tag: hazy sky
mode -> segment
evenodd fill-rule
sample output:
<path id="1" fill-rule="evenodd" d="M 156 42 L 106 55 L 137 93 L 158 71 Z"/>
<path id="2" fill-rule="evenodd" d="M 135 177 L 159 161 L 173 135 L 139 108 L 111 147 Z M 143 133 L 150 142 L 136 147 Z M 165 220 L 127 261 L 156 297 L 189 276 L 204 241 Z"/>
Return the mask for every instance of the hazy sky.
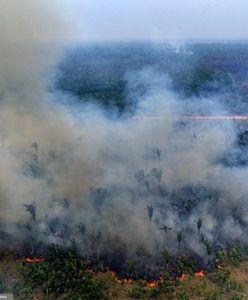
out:
<path id="1" fill-rule="evenodd" d="M 235 39 L 248 38 L 248 0 L 82 0 L 78 2 L 77 14 L 82 24 L 82 34 L 84 39 L 95 40 L 102 40 L 159 39 Z"/>

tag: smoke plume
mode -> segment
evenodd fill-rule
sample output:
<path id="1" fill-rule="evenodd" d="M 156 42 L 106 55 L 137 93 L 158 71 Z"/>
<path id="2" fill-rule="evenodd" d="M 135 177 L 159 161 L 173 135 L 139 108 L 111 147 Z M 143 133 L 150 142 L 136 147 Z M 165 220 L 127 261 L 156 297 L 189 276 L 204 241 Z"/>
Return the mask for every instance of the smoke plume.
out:
<path id="1" fill-rule="evenodd" d="M 80 32 L 74 32 L 72 24 L 65 18 L 63 6 L 59 1 L 19 1 L 7 0 L 2 2 L 0 17 L 0 166 L 0 199 L 1 246 L 5 247 L 15 243 L 19 246 L 31 236 L 35 236 L 37 242 L 44 244 L 56 243 L 67 246 L 74 237 L 82 255 L 99 257 L 118 252 L 127 257 L 136 257 L 140 253 L 151 258 L 158 257 L 165 246 L 172 255 L 178 252 L 177 232 L 182 232 L 181 249 L 204 256 L 204 251 L 197 237 L 198 231 L 195 220 L 202 220 L 200 231 L 211 243 L 223 246 L 235 241 L 247 243 L 247 195 L 248 189 L 246 180 L 248 175 L 247 167 L 223 163 L 224 158 L 238 150 L 235 142 L 237 129 L 232 122 L 203 121 L 193 122 L 182 121 L 184 116 L 206 111 L 210 114 L 225 114 L 224 109 L 215 98 L 209 108 L 209 101 L 190 99 L 183 101 L 170 89 L 170 78 L 151 68 L 126 73 L 128 101 L 134 101 L 136 109 L 135 115 L 147 118 L 134 118 L 126 116 L 119 119 L 109 118 L 95 105 L 76 104 L 72 98 L 71 106 L 62 105 L 60 100 L 65 96 L 47 89 L 65 48 L 73 45 L 80 40 Z M 159 230 L 164 224 L 171 230 Z"/>

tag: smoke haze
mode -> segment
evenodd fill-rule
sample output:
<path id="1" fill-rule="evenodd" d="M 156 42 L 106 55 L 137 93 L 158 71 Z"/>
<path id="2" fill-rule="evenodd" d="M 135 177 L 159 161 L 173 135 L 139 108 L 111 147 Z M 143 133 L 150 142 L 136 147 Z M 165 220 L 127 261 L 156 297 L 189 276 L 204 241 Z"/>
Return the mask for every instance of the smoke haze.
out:
<path id="1" fill-rule="evenodd" d="M 117 248 L 128 256 L 134 257 L 140 251 L 152 257 L 158 256 L 165 245 L 172 254 L 177 252 L 176 232 L 183 231 L 183 248 L 187 251 L 205 255 L 196 237 L 197 230 L 194 220 L 199 218 L 203 220 L 202 231 L 209 240 L 222 246 L 232 241 L 247 243 L 247 167 L 228 166 L 221 162 L 224 156 L 235 151 L 236 127 L 230 122 L 182 122 L 182 116 L 207 110 L 209 114 L 223 114 L 226 110 L 215 100 L 209 108 L 209 101 L 202 101 L 198 104 L 192 99 L 182 102 L 178 95 L 171 91 L 169 77 L 151 68 L 126 73 L 127 87 L 127 101 L 133 101 L 138 104 L 135 114 L 143 116 L 161 116 L 156 120 L 136 120 L 128 116 L 119 119 L 107 117 L 96 105 L 74 104 L 73 107 L 60 104 L 60 99 L 67 96 L 50 92 L 47 87 L 64 50 L 80 40 L 79 35 L 67 22 L 56 1 L 52 4 L 45 1 L 3 1 L 0 16 L 0 122 L 0 166 L 0 220 L 2 228 L 2 246 L 10 246 L 14 239 L 18 245 L 31 236 L 29 217 L 22 204 L 36 203 L 35 238 L 45 244 L 54 243 L 69 245 L 74 237 L 82 255 L 88 256 L 109 254 Z M 157 229 L 164 224 L 172 228 L 164 240 L 163 233 Z M 150 221 L 146 206 L 153 206 L 153 213 Z"/>

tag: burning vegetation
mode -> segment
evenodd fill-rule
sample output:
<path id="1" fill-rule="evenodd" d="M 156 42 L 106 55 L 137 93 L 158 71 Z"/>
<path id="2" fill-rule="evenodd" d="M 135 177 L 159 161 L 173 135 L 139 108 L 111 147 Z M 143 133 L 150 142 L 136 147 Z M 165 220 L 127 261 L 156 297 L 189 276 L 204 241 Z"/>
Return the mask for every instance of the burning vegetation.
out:
<path id="1" fill-rule="evenodd" d="M 35 258 L 27 257 L 29 258 L 25 258 L 24 261 L 26 262 L 33 263 L 37 263 L 42 262 L 46 259 L 42 258 L 38 258 L 34 257 Z"/>
<path id="2" fill-rule="evenodd" d="M 70 197 L 56 198 L 49 203 L 49 211 L 44 216 L 44 208 L 41 202 L 34 201 L 23 205 L 27 214 L 23 221 L 19 223 L 19 228 L 25 233 L 25 237 L 13 245 L 11 233 L 4 233 L 5 245 L 14 250 L 21 256 L 25 256 L 24 261 L 28 263 L 43 263 L 49 256 L 49 245 L 58 245 L 66 250 L 71 248 L 76 255 L 82 259 L 94 262 L 102 262 L 109 267 L 116 282 L 120 284 L 133 284 L 136 279 L 144 279 L 148 287 L 155 287 L 164 282 L 164 272 L 173 280 L 183 281 L 188 272 L 196 277 L 204 277 L 206 273 L 215 269 L 218 251 L 227 247 L 226 236 L 221 235 L 223 228 L 215 227 L 215 235 L 213 235 L 209 218 L 212 217 L 220 225 L 218 202 L 223 198 L 223 191 L 219 191 L 217 187 L 211 189 L 203 185 L 184 185 L 179 188 L 171 188 L 163 181 L 164 172 L 160 165 L 163 158 L 163 151 L 157 148 L 148 149 L 151 156 L 151 161 L 158 167 L 153 167 L 147 173 L 142 169 L 135 172 L 130 180 L 128 189 L 120 183 L 119 187 L 110 183 L 104 187 L 90 187 L 86 194 L 84 203 L 75 205 Z M 25 176 L 35 181 L 40 181 L 48 172 L 42 155 L 42 146 L 35 141 L 26 152 L 30 153 Z M 53 165 L 59 163 L 58 154 L 49 152 L 49 160 Z M 117 201 L 123 197 L 128 200 L 128 205 L 119 210 L 121 203 Z M 216 211 L 210 212 L 209 207 L 215 203 Z M 222 161 L 217 161 L 218 167 L 226 168 Z M 238 213 L 236 208 L 233 212 L 238 219 Z M 241 245 L 239 239 L 234 239 L 232 243 L 237 242 Z"/>
<path id="3" fill-rule="evenodd" d="M 0 18 L 5 24 L 0 29 L 2 36 L 0 47 L 0 166 L 0 252 L 7 256 L 11 253 L 20 264 L 20 272 L 25 283 L 33 293 L 39 288 L 43 297 L 68 296 L 68 299 L 80 299 L 81 295 L 86 299 L 106 299 L 106 283 L 97 277 L 110 275 L 113 284 L 123 289 L 127 286 L 131 288 L 130 294 L 133 298 L 162 296 L 174 297 L 176 286 L 187 284 L 187 279 L 204 280 L 212 273 L 211 281 L 220 283 L 227 288 L 235 286 L 225 265 L 227 261 L 237 265 L 247 256 L 248 236 L 248 200 L 248 150 L 247 115 L 241 115 L 237 108 L 232 111 L 222 103 L 233 98 L 238 99 L 237 94 L 227 95 L 227 83 L 223 89 L 210 86 L 219 93 L 209 98 L 209 94 L 199 94 L 199 82 L 194 73 L 189 85 L 196 88 L 194 94 L 176 91 L 171 78 L 162 69 L 131 64 L 120 80 L 128 109 L 121 115 L 115 110 L 106 111 L 103 107 L 110 100 L 104 96 L 102 106 L 97 105 L 89 93 L 83 103 L 66 93 L 57 90 L 53 83 L 58 73 L 56 67 L 67 44 L 61 41 L 66 37 L 71 37 L 71 28 L 61 30 L 61 22 L 67 18 L 57 16 L 57 1 L 50 1 L 49 6 L 41 1 L 5 1 L 0 10 Z M 86 93 L 87 87 L 86 83 L 84 88 L 78 88 L 78 94 Z M 23 288 L 19 295 L 23 299 L 28 299 Z M 208 77 L 200 68 L 199 77 Z M 115 86 L 109 93 L 120 89 Z M 114 86 L 117 79 L 111 78 Z M 80 62 L 74 70 L 84 64 Z M 104 88 L 102 83 L 97 88 Z M 98 70 L 102 65 L 97 63 Z"/>
<path id="4" fill-rule="evenodd" d="M 27 82 L 23 82 L 24 95 L 32 95 L 38 91 L 47 100 L 41 103 L 29 97 L 22 107 L 30 112 L 27 118 L 20 114 L 18 103 L 18 92 L 9 104 L 8 98 L 2 100 L 2 115 L 6 125 L 1 127 L 2 138 L 0 161 L 6 171 L 6 176 L 0 176 L 1 198 L 1 233 L 0 246 L 2 250 L 11 249 L 32 266 L 41 266 L 49 261 L 49 248 L 53 245 L 60 247 L 62 252 L 71 249 L 78 258 L 95 264 L 100 262 L 111 269 L 115 282 L 131 284 L 137 280 L 145 280 L 146 286 L 157 287 L 166 281 L 165 277 L 179 280 L 191 273 L 199 277 L 215 269 L 218 252 L 236 245 L 246 249 L 248 223 L 246 215 L 247 207 L 246 195 L 248 191 L 246 182 L 248 161 L 246 135 L 239 127 L 247 124 L 247 118 L 240 115 L 226 118 L 219 105 L 214 106 L 207 116 L 197 114 L 206 106 L 179 100 L 177 95 L 169 87 L 168 76 L 149 68 L 126 75 L 128 97 L 134 97 L 139 103 L 138 108 L 127 116 L 119 118 L 106 116 L 100 108 L 96 110 L 90 106 L 77 107 L 76 112 L 73 108 L 56 102 L 53 95 L 40 85 L 40 71 L 31 83 L 27 73 Z M 154 116 L 158 116 L 154 122 L 144 122 L 135 116 Z"/>

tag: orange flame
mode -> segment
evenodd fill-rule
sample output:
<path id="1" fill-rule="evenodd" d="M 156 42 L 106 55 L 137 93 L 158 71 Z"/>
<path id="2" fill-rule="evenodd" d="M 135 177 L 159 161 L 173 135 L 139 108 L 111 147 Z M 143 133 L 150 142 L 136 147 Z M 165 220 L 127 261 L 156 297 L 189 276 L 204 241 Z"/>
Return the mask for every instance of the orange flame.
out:
<path id="1" fill-rule="evenodd" d="M 36 263 L 42 262 L 46 259 L 42 258 L 25 258 L 25 262 Z"/>
<path id="2" fill-rule="evenodd" d="M 132 284 L 133 282 L 133 280 L 131 279 L 124 279 L 124 283 L 128 284 Z"/>
<path id="3" fill-rule="evenodd" d="M 183 282 L 185 278 L 186 275 L 183 273 L 182 275 L 178 277 L 178 280 L 181 282 Z"/>
<path id="4" fill-rule="evenodd" d="M 112 275 L 113 276 L 115 281 L 120 284 L 124 282 L 126 284 L 132 284 L 133 282 L 133 280 L 129 278 L 120 279 L 116 276 L 115 272 L 111 271 L 110 271 Z"/>
<path id="5" fill-rule="evenodd" d="M 121 284 L 122 282 L 122 280 L 121 280 L 116 277 L 114 277 L 114 279 L 117 283 Z"/>
<path id="6" fill-rule="evenodd" d="M 151 282 L 148 282 L 147 285 L 151 287 L 155 287 L 156 286 L 160 283 L 163 283 L 163 278 L 161 277 L 160 276 L 159 280 Z"/>
<path id="7" fill-rule="evenodd" d="M 125 283 L 126 284 L 133 284 L 134 281 L 130 278 L 127 278 L 121 279 L 117 277 L 115 272 L 111 271 L 107 267 L 108 272 L 109 270 L 110 272 L 116 282 L 119 284 Z M 160 283 L 163 283 L 163 278 L 161 277 L 160 276 L 159 280 L 150 282 L 147 282 L 147 285 L 151 287 L 155 287 L 156 286 Z"/>
<path id="8" fill-rule="evenodd" d="M 205 276 L 204 272 L 202 271 L 198 271 L 200 272 L 196 272 L 195 275 L 194 273 L 195 277 L 201 277 Z"/>
<path id="9" fill-rule="evenodd" d="M 148 282 L 147 285 L 151 287 L 154 287 L 158 284 L 155 282 Z"/>

